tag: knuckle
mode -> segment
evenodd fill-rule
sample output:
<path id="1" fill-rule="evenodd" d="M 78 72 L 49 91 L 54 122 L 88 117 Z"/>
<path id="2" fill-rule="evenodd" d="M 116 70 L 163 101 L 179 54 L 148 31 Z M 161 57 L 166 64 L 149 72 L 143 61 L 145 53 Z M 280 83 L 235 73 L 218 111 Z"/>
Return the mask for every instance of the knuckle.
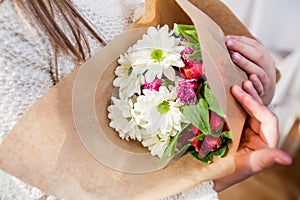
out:
<path id="1" fill-rule="evenodd" d="M 242 36 L 241 35 L 239 39 L 242 41 L 248 40 L 249 38 L 243 35 Z"/>
<path id="2" fill-rule="evenodd" d="M 256 57 L 257 55 L 257 58 L 260 62 L 261 61 L 265 58 L 265 54 L 261 51 L 257 51 L 256 55 L 257 53 Z"/>
<path id="3" fill-rule="evenodd" d="M 244 44 L 239 42 L 238 44 L 238 48 L 241 53 L 244 49 L 245 47 L 245 45 Z"/>

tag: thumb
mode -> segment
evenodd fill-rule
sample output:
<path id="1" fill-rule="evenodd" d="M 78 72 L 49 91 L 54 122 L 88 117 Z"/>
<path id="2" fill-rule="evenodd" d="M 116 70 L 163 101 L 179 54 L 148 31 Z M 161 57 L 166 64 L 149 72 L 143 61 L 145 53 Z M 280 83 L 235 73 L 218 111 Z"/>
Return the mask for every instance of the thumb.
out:
<path id="1" fill-rule="evenodd" d="M 259 172 L 276 164 L 286 165 L 290 165 L 292 163 L 292 159 L 290 155 L 279 149 L 273 148 L 265 148 L 267 149 L 263 149 L 253 152 L 250 157 L 250 165 L 253 172 L 254 173 L 255 173 Z"/>

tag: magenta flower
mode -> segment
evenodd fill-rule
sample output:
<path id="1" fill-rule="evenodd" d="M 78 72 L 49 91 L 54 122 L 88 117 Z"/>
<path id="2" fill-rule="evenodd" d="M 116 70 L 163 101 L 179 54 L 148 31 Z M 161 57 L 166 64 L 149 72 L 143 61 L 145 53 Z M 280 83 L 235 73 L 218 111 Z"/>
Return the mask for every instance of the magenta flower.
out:
<path id="1" fill-rule="evenodd" d="M 155 78 L 152 82 L 148 83 L 150 82 L 146 82 L 144 86 L 144 89 L 147 89 L 153 91 L 159 91 L 159 88 L 163 83 L 161 79 Z"/>
<path id="2" fill-rule="evenodd" d="M 186 55 L 193 54 L 194 52 L 195 51 L 191 48 L 187 46 L 185 46 L 185 49 L 181 52 L 183 53 L 181 53 L 184 59 L 187 59 Z M 190 41 L 186 39 L 182 40 L 185 42 L 189 42 Z"/>
<path id="3" fill-rule="evenodd" d="M 197 81 L 196 79 L 188 79 L 180 78 L 177 91 L 177 97 L 182 105 L 189 104 L 196 104 L 197 100 L 197 95 L 195 91 L 196 90 L 198 86 Z"/>

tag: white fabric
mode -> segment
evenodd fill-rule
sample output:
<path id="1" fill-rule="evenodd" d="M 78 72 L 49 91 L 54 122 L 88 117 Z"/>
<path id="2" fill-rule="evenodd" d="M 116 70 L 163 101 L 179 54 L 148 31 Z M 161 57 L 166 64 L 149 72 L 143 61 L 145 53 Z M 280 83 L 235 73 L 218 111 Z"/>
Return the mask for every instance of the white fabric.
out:
<path id="1" fill-rule="evenodd" d="M 53 85 L 50 73 L 53 69 L 53 58 L 51 46 L 45 37 L 41 33 L 27 27 L 22 19 L 18 14 L 12 2 L 13 1 L 5 0 L 0 6 L 0 87 L 0 119 L 1 123 L 0 130 L 0 143 L 5 135 L 7 134 L 35 101 L 48 91 Z M 134 10 L 142 0 L 100 0 L 88 1 L 74 0 L 75 3 L 83 13 L 95 26 L 98 31 L 101 32 L 108 41 L 121 32 L 131 23 Z M 0 170 L 0 199 L 11 200 L 20 199 L 24 200 L 43 199 L 57 199 L 56 197 L 45 194 L 37 188 L 30 186 Z M 217 194 L 213 189 L 213 182 L 206 182 L 192 190 L 167 198 L 168 199 L 218 199 Z M 75 67 L 75 63 L 60 54 L 59 58 L 60 76 L 63 77 L 71 72 Z M 97 44 L 92 42 L 92 53 L 99 47 Z"/>
<path id="2" fill-rule="evenodd" d="M 214 185 L 213 181 L 207 181 L 205 182 L 191 190 L 186 191 L 179 194 L 175 195 L 162 199 L 163 200 L 216 200 L 218 199 L 218 195 L 217 194 L 213 189 Z"/>

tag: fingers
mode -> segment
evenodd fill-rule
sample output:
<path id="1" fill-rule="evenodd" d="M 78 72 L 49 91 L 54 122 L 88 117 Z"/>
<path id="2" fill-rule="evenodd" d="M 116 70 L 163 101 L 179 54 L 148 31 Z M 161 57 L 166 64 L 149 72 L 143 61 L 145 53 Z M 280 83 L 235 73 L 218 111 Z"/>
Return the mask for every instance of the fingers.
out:
<path id="1" fill-rule="evenodd" d="M 256 74 L 257 78 L 259 79 L 261 83 L 255 81 L 255 77 L 253 83 L 255 88 L 258 89 L 258 93 L 262 96 L 263 95 L 261 87 L 263 86 L 265 91 L 271 94 L 266 96 L 262 99 L 268 103 L 273 95 L 273 92 L 276 80 L 276 65 L 274 60 L 267 50 L 262 44 L 257 41 L 253 39 L 242 36 L 226 36 L 226 44 L 228 48 L 232 53 L 231 56 L 233 61 L 242 69 L 249 75 Z"/>
<path id="2" fill-rule="evenodd" d="M 273 64 L 274 61 L 267 51 L 260 43 L 253 39 L 248 38 L 243 36 L 227 36 L 226 39 L 226 44 L 229 49 L 233 52 L 231 56 L 232 56 L 233 61 L 239 66 L 248 74 L 257 74 L 261 81 L 265 80 L 266 72 L 264 71 L 270 71 L 267 69 L 265 70 L 261 67 L 272 67 L 276 64 Z"/>
<path id="3" fill-rule="evenodd" d="M 243 36 L 226 36 L 226 44 L 229 49 L 234 52 L 239 52 L 239 53 L 247 58 L 252 61 L 260 62 L 264 62 L 264 57 L 268 54 L 264 54 L 265 50 L 266 51 L 260 43 L 253 39 L 248 38 Z M 262 64 L 266 64 L 264 63 L 259 63 Z"/>
<path id="4" fill-rule="evenodd" d="M 237 52 L 233 52 L 231 55 L 232 60 L 242 69 L 249 75 L 252 74 L 258 74 L 262 79 L 265 75 L 263 74 L 265 73 L 264 70 L 257 65 L 253 62 L 241 54 L 242 53 Z"/>
<path id="5" fill-rule="evenodd" d="M 256 120 L 260 122 L 260 126 L 255 128 L 256 133 L 260 135 L 260 136 L 266 143 L 270 147 L 276 147 L 278 142 L 279 137 L 278 130 L 278 120 L 276 116 L 265 106 L 261 104 L 256 101 L 247 93 L 238 86 L 233 86 L 232 89 L 232 94 L 243 107 L 247 113 L 251 116 L 250 121 L 251 124 L 251 120 Z"/>
<path id="6" fill-rule="evenodd" d="M 243 36 L 232 36 L 232 35 L 226 37 L 226 43 L 228 48 L 233 51 L 238 52 L 250 60 L 254 62 L 259 66 L 263 66 L 268 65 L 268 62 L 271 57 L 267 51 L 263 46 L 263 45 L 256 40 Z"/>
<path id="7" fill-rule="evenodd" d="M 262 83 L 256 74 L 251 74 L 249 77 L 249 79 L 252 83 L 259 96 L 263 96 L 264 94 L 264 88 Z"/>
<path id="8" fill-rule="evenodd" d="M 233 95 L 237 100 L 243 107 L 250 116 L 255 118 L 262 122 L 268 121 L 268 119 L 266 119 L 266 116 L 273 116 L 273 115 L 268 109 L 268 108 L 259 103 L 247 93 L 240 87 L 236 85 L 234 86 L 233 86 L 231 90 Z"/>
<path id="9" fill-rule="evenodd" d="M 250 165 L 253 173 L 255 173 L 259 172 L 276 164 L 286 165 L 290 165 L 292 162 L 292 158 L 286 153 L 278 149 L 277 149 L 265 148 L 267 149 L 263 149 L 256 151 L 255 151 L 251 154 L 250 155 Z"/>
<path id="10" fill-rule="evenodd" d="M 244 36 L 232 35 L 227 35 L 226 38 L 227 40 L 231 39 L 239 41 L 252 46 L 256 46 L 258 42 L 259 45 L 260 44 L 257 40 L 249 38 Z"/>
<path id="11" fill-rule="evenodd" d="M 244 90 L 249 94 L 258 102 L 261 104 L 263 103 L 261 97 L 260 99 L 260 94 L 259 96 L 258 91 L 261 91 L 261 87 L 260 89 L 261 86 L 263 91 L 263 88 L 260 81 L 258 80 L 259 83 L 254 83 L 260 88 L 255 88 L 255 87 L 252 81 L 247 81 L 243 82 L 243 86 L 242 84 Z M 256 79 L 255 81 L 257 81 Z M 251 79 L 251 76 L 250 77 Z"/>

